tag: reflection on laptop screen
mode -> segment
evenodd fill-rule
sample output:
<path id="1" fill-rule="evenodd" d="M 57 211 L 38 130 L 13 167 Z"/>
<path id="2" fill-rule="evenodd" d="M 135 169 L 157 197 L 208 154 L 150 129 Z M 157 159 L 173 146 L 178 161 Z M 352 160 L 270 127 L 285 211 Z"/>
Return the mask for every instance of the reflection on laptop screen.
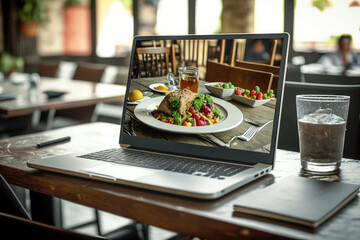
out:
<path id="1" fill-rule="evenodd" d="M 143 37 L 135 38 L 130 68 L 127 94 L 120 143 L 124 143 L 139 147 L 147 147 L 165 152 L 186 154 L 193 156 L 204 156 L 239 161 L 251 162 L 251 157 L 256 156 L 265 163 L 272 161 L 270 156 L 274 147 L 276 131 L 278 123 L 279 98 L 282 90 L 283 74 L 287 50 L 287 35 L 283 34 L 275 35 L 230 35 L 162 37 Z M 246 152 L 249 158 L 240 160 L 236 157 L 239 152 Z M 253 133 L 244 134 L 250 127 L 254 127 Z M 260 131 L 255 128 L 263 126 Z M 257 155 L 252 153 L 263 153 Z M 148 142 L 149 138 L 153 140 Z"/>

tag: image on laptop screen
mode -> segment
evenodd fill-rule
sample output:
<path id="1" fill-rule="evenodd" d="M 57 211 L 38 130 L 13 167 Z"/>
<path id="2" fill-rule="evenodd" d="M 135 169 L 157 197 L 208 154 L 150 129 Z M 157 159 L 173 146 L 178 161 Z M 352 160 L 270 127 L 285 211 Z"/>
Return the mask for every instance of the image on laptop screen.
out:
<path id="1" fill-rule="evenodd" d="M 220 35 L 197 37 L 186 36 L 172 37 L 135 38 L 130 68 L 128 85 L 122 130 L 124 136 L 121 142 L 127 139 L 135 145 L 146 145 L 146 139 L 150 138 L 159 141 L 157 147 L 160 151 L 187 154 L 196 156 L 198 151 L 206 152 L 210 158 L 212 153 L 217 154 L 216 158 L 224 157 L 222 153 L 226 153 L 226 159 L 237 160 L 236 154 L 239 150 L 251 153 L 264 153 L 263 161 L 268 162 L 274 138 L 273 133 L 278 120 L 274 110 L 279 109 L 277 93 L 281 94 L 282 86 L 279 82 L 279 75 L 284 72 L 286 53 L 283 35 L 279 34 L 272 37 L 239 35 Z M 253 135 L 241 136 L 252 126 L 256 127 L 264 126 Z M 214 152 L 213 148 L 220 149 Z M 245 161 L 251 162 L 249 158 Z"/>

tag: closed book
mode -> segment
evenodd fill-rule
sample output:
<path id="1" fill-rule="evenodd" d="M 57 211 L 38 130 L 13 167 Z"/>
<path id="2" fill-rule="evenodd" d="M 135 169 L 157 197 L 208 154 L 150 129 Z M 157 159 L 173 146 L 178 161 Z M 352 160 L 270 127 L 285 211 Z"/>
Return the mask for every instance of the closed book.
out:
<path id="1" fill-rule="evenodd" d="M 359 186 L 351 184 L 336 182 L 329 182 L 295 176 L 291 176 L 262 189 L 256 190 L 242 196 L 234 205 L 234 211 L 236 212 L 259 216 L 302 225 L 314 228 L 318 227 L 358 195 Z"/>

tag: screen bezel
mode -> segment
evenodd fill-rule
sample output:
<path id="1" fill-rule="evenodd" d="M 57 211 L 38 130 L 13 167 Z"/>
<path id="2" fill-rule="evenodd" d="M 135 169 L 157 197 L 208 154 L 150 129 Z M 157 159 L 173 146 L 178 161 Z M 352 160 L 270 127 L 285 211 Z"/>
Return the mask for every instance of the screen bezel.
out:
<path id="1" fill-rule="evenodd" d="M 270 153 L 265 153 L 227 148 L 219 147 L 210 147 L 169 141 L 135 136 L 130 136 L 124 133 L 123 129 L 124 125 L 125 117 L 122 117 L 119 144 L 129 146 L 135 148 L 152 151 L 170 154 L 207 159 L 212 159 L 230 162 L 249 164 L 261 163 L 274 165 L 275 154 L 278 138 L 278 132 L 280 121 L 280 112 L 283 96 L 284 81 L 286 73 L 286 69 L 288 53 L 289 33 L 271 33 L 267 34 L 223 34 L 201 35 L 185 35 L 157 36 L 134 36 L 130 60 L 126 92 L 122 116 L 126 115 L 127 100 L 130 87 L 131 72 L 133 67 L 136 43 L 139 41 L 154 40 L 192 40 L 215 39 L 231 39 L 235 38 L 240 39 L 282 39 L 282 47 L 278 85 L 276 96 L 277 100 L 275 108 L 273 127 L 271 142 Z"/>

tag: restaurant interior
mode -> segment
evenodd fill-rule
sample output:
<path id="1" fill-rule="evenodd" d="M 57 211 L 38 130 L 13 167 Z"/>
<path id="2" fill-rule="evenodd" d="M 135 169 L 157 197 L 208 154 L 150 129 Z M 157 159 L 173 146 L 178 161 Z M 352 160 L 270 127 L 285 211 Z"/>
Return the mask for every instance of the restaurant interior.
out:
<path id="1" fill-rule="evenodd" d="M 326 0 L 307 0 L 303 1 L 289 0 L 137 0 L 0 0 L 0 140 L 5 140 L 12 137 L 57 129 L 93 122 L 104 122 L 120 124 L 123 110 L 125 88 L 129 74 L 134 78 L 165 76 L 170 72 L 177 73 L 179 66 L 194 66 L 199 68 L 199 80 L 210 79 L 206 75 L 210 70 L 217 72 L 217 66 L 223 65 L 233 69 L 242 68 L 260 71 L 271 76 L 272 84 L 263 87 L 277 92 L 277 80 L 279 76 L 279 63 L 282 56 L 277 50 L 282 43 L 276 40 L 268 41 L 233 42 L 221 41 L 159 41 L 143 42 L 141 46 L 137 46 L 137 63 L 129 72 L 129 66 L 133 36 L 138 35 L 171 35 L 237 33 L 272 33 L 287 32 L 290 36 L 278 145 L 279 149 L 299 152 L 299 143 L 295 99 L 296 94 L 332 94 L 349 95 L 351 99 L 347 123 L 343 157 L 360 160 L 360 27 L 358 19 L 360 15 L 360 1 Z M 109 239 L 194 239 L 157 227 L 147 225 L 102 211 L 60 199 L 52 199 L 57 212 L 58 221 L 56 226 L 85 234 L 104 236 Z M 10 185 L 27 212 L 31 212 L 30 190 Z M 154 58 L 161 61 L 162 70 L 155 71 Z M 42 107 L 35 108 L 40 102 Z M 6 150 L 0 148 L 0 154 Z"/>

